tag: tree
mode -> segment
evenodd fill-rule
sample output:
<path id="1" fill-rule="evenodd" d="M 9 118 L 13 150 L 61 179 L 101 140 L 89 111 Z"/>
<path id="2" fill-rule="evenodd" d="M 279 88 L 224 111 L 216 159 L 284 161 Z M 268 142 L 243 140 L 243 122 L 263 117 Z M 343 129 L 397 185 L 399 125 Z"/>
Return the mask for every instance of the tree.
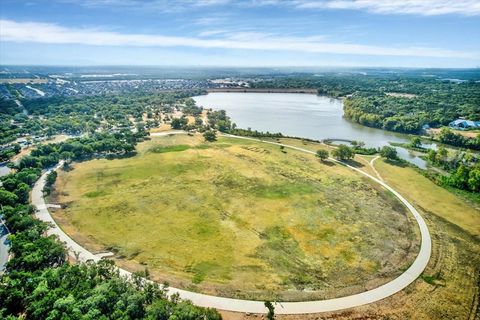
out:
<path id="1" fill-rule="evenodd" d="M 432 163 L 435 164 L 436 162 L 437 157 L 437 153 L 434 149 L 430 149 L 427 153 L 427 160 Z"/>
<path id="2" fill-rule="evenodd" d="M 17 196 L 18 197 L 18 201 L 22 203 L 27 203 L 29 199 L 29 193 L 30 189 L 28 185 L 26 183 L 20 182 L 14 192 Z"/>
<path id="3" fill-rule="evenodd" d="M 216 133 L 215 131 L 211 130 L 207 131 L 206 130 L 203 134 L 204 139 L 208 142 L 212 142 L 217 140 Z"/>
<path id="4" fill-rule="evenodd" d="M 397 151 L 394 147 L 387 146 L 383 146 L 380 151 L 380 155 L 385 158 L 391 160 L 399 159 L 398 158 Z"/>
<path id="5" fill-rule="evenodd" d="M 474 192 L 480 192 L 480 168 L 476 169 L 472 169 L 469 174 L 468 185 L 470 190 Z"/>
<path id="6" fill-rule="evenodd" d="M 355 148 L 363 148 L 365 147 L 365 143 L 362 141 L 357 141 L 355 140 L 351 142 L 351 145 Z"/>
<path id="7" fill-rule="evenodd" d="M 422 145 L 421 140 L 419 137 L 416 136 L 411 139 L 410 146 L 414 148 L 421 148 Z"/>
<path id="8" fill-rule="evenodd" d="M 329 155 L 329 152 L 328 151 L 323 149 L 319 149 L 318 151 L 317 149 L 316 156 L 322 161 L 323 161 L 327 159 Z"/>
<path id="9" fill-rule="evenodd" d="M 336 148 L 336 149 L 332 151 L 332 155 L 337 159 L 340 160 L 348 160 L 353 158 L 354 156 L 354 151 L 349 147 L 345 145 L 341 145 Z"/>
<path id="10" fill-rule="evenodd" d="M 181 129 L 182 124 L 181 123 L 180 119 L 176 118 L 175 118 L 171 121 L 171 125 L 172 129 Z"/>
<path id="11" fill-rule="evenodd" d="M 274 306 L 271 301 L 265 301 L 264 304 L 267 309 L 268 309 L 267 318 L 269 320 L 273 320 L 275 319 Z"/>
<path id="12" fill-rule="evenodd" d="M 436 160 L 435 158 L 436 163 L 440 163 L 440 164 L 444 163 L 447 159 L 448 155 L 448 151 L 442 146 L 441 145 L 438 149 L 436 156 Z"/>
<path id="13" fill-rule="evenodd" d="M 449 178 L 451 182 L 451 184 L 460 189 L 468 189 L 469 171 L 470 171 L 468 167 L 461 164 L 457 169 Z"/>
<path id="14" fill-rule="evenodd" d="M 15 205 L 18 200 L 19 200 L 17 195 L 14 193 L 5 190 L 1 190 L 0 188 L 0 204 L 5 205 Z"/>
<path id="15" fill-rule="evenodd" d="M 56 171 L 52 171 L 47 175 L 46 180 L 46 185 L 48 186 L 52 186 L 55 182 L 57 177 L 57 173 Z"/>

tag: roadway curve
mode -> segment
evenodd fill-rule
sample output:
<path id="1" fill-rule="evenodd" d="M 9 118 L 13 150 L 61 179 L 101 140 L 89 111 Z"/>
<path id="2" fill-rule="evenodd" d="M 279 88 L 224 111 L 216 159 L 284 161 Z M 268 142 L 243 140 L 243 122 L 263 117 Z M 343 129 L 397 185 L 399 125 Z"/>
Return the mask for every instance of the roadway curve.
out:
<path id="1" fill-rule="evenodd" d="M 360 306 L 384 299 L 402 290 L 412 283 L 421 275 L 428 263 L 431 253 L 431 238 L 426 223 L 419 213 L 407 200 L 391 187 L 384 182 L 356 168 L 340 162 L 334 159 L 329 159 L 347 167 L 375 181 L 394 194 L 409 210 L 418 224 L 421 236 L 421 246 L 418 255 L 410 267 L 398 277 L 387 283 L 376 288 L 361 293 L 343 297 L 316 301 L 294 302 L 278 302 L 275 306 L 275 314 L 304 314 L 337 311 Z M 32 191 L 32 204 L 37 207 L 36 217 L 53 225 L 47 233 L 57 235 L 59 240 L 65 243 L 71 256 L 82 262 L 89 260 L 98 261 L 102 258 L 97 256 L 74 241 L 58 226 L 50 214 L 45 203 L 42 192 L 45 182 L 46 176 L 51 170 L 42 175 L 35 185 Z M 229 311 L 249 313 L 266 313 L 266 309 L 262 301 L 245 300 L 220 297 L 187 291 L 180 289 L 169 287 L 168 294 L 178 293 L 182 299 L 191 300 L 195 305 Z M 311 154 L 316 154 L 309 150 L 288 145 L 245 137 L 226 135 L 225 136 L 282 146 Z M 131 272 L 119 268 L 120 275 L 131 277 Z M 152 136 L 163 136 L 171 134 L 171 132 L 152 134 Z M 60 163 L 53 171 L 63 164 Z"/>
<path id="2" fill-rule="evenodd" d="M 2 218 L 1 213 L 0 216 L 0 274 L 4 273 L 6 263 L 8 262 L 9 254 L 9 245 L 8 236 L 9 234 L 8 229 L 5 224 Z"/>

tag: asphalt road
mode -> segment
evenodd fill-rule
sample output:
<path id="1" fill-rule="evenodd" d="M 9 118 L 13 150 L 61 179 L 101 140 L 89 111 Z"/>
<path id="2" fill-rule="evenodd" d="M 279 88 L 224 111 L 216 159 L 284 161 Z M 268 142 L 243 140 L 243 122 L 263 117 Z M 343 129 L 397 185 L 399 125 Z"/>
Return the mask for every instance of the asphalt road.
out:
<path id="1" fill-rule="evenodd" d="M 8 257 L 9 243 L 7 239 L 8 233 L 6 226 L 3 223 L 0 215 L 0 273 L 2 273 L 8 260 Z"/>
<path id="2" fill-rule="evenodd" d="M 334 159 L 329 159 L 347 167 L 375 181 L 393 193 L 409 210 L 419 226 L 421 237 L 421 247 L 418 255 L 410 267 L 398 277 L 387 283 L 376 288 L 358 294 L 326 300 L 298 302 L 280 302 L 275 304 L 275 314 L 298 314 L 317 313 L 333 311 L 338 311 L 355 307 L 378 301 L 393 295 L 407 287 L 421 275 L 428 263 L 431 253 L 431 238 L 426 223 L 419 213 L 407 200 L 391 187 L 384 182 L 354 167 L 345 164 Z M 40 220 L 52 223 L 53 227 L 47 233 L 57 235 L 61 241 L 65 243 L 71 256 L 83 262 L 89 260 L 97 261 L 101 259 L 77 243 L 61 230 L 52 218 L 43 199 L 42 190 L 44 186 L 46 175 L 50 172 L 45 172 L 32 189 L 32 204 L 37 207 L 36 215 Z M 262 301 L 243 300 L 213 296 L 169 287 L 168 294 L 178 293 L 182 299 L 188 299 L 198 306 L 207 307 L 230 311 L 249 313 L 266 313 L 267 311 Z M 301 148 L 273 142 L 262 141 L 257 139 L 227 135 L 231 137 L 282 146 L 311 154 L 315 152 Z M 120 274 L 128 277 L 132 276 L 130 272 L 119 268 Z M 161 136 L 168 135 L 169 133 L 155 134 Z M 63 164 L 61 163 L 56 168 Z"/>

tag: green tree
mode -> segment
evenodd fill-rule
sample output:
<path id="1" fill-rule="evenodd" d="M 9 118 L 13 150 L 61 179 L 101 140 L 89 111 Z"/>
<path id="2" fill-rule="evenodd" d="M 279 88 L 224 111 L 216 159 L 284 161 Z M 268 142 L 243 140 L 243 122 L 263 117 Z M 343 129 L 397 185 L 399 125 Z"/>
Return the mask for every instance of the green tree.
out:
<path id="1" fill-rule="evenodd" d="M 385 158 L 390 160 L 394 160 L 398 159 L 397 150 L 393 147 L 387 146 L 383 146 L 380 151 L 380 155 Z"/>
<path id="2" fill-rule="evenodd" d="M 0 204 L 4 205 L 8 205 L 12 206 L 16 204 L 18 200 L 19 200 L 17 195 L 14 193 L 4 190 L 0 189 Z"/>
<path id="3" fill-rule="evenodd" d="M 52 186 L 55 182 L 57 177 L 57 173 L 56 171 L 52 171 L 47 175 L 46 180 L 46 185 L 48 186 Z"/>
<path id="4" fill-rule="evenodd" d="M 417 136 L 416 136 L 411 139 L 410 146 L 414 148 L 421 148 L 422 144 L 421 139 Z"/>
<path id="5" fill-rule="evenodd" d="M 29 199 L 29 196 L 30 188 L 26 183 L 20 182 L 17 186 L 17 187 L 14 191 L 18 198 L 18 201 L 22 203 L 27 203 Z"/>
<path id="6" fill-rule="evenodd" d="M 264 304 L 267 309 L 268 309 L 267 318 L 269 320 L 273 320 L 275 319 L 275 315 L 274 310 L 275 308 L 271 301 L 265 301 Z"/>
<path id="7" fill-rule="evenodd" d="M 435 160 L 436 163 L 442 164 L 447 161 L 448 151 L 442 146 L 440 146 L 438 149 Z"/>
<path id="8" fill-rule="evenodd" d="M 175 118 L 171 121 L 171 125 L 172 129 L 181 129 L 182 124 L 181 123 L 180 119 L 179 118 Z"/>
<path id="9" fill-rule="evenodd" d="M 329 152 L 327 150 L 323 149 L 319 149 L 318 151 L 317 149 L 316 156 L 322 161 L 323 161 L 327 159 L 329 155 Z"/>
<path id="10" fill-rule="evenodd" d="M 427 159 L 430 163 L 435 164 L 437 159 L 437 154 L 436 150 L 432 149 L 430 149 L 427 153 Z"/>
<path id="11" fill-rule="evenodd" d="M 203 133 L 203 138 L 204 136 L 205 141 L 210 142 L 217 141 L 216 132 L 212 130 L 208 130 Z"/>
<path id="12" fill-rule="evenodd" d="M 476 169 L 472 169 L 469 174 L 468 183 L 469 189 L 474 192 L 480 192 L 480 168 L 474 168 Z"/>
<path id="13" fill-rule="evenodd" d="M 353 158 L 354 156 L 355 155 L 353 149 L 345 145 L 341 145 L 336 148 L 336 149 L 332 151 L 332 154 L 336 159 L 341 160 L 348 160 Z"/>
<path id="14" fill-rule="evenodd" d="M 454 186 L 461 189 L 468 189 L 468 184 L 470 169 L 462 164 L 457 169 L 450 177 L 449 179 Z"/>

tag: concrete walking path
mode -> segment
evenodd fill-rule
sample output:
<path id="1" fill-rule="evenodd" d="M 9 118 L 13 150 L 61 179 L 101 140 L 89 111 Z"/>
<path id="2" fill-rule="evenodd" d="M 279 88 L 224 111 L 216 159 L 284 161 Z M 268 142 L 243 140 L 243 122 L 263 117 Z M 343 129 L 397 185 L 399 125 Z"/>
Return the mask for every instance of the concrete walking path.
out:
<path id="1" fill-rule="evenodd" d="M 361 170 L 334 159 L 330 158 L 330 160 L 343 165 L 375 181 L 394 194 L 409 210 L 415 219 L 419 227 L 421 236 L 421 246 L 418 255 L 410 267 L 398 277 L 387 283 L 376 288 L 361 293 L 343 297 L 316 301 L 294 302 L 281 302 L 275 304 L 275 314 L 298 314 L 317 313 L 343 310 L 363 305 L 381 300 L 395 294 L 405 288 L 413 282 L 421 275 L 428 263 L 431 253 L 431 240 L 427 225 L 419 213 L 407 200 L 391 187 L 384 182 L 371 175 L 366 173 Z M 36 215 L 40 220 L 52 223 L 53 227 L 48 230 L 48 234 L 55 234 L 66 246 L 70 255 L 83 263 L 88 260 L 99 261 L 101 258 L 84 248 L 64 233 L 51 216 L 45 203 L 42 192 L 45 182 L 46 176 L 51 170 L 41 176 L 32 190 L 32 204 L 37 207 Z M 266 313 L 267 311 L 262 301 L 245 300 L 220 297 L 187 291 L 180 289 L 169 287 L 168 294 L 178 293 L 182 299 L 191 300 L 195 305 L 229 311 L 249 313 Z M 228 137 L 256 141 L 285 147 L 315 155 L 315 152 L 298 147 L 246 137 L 242 137 L 230 135 L 223 135 Z M 119 268 L 120 274 L 127 277 L 131 276 L 130 272 Z M 173 134 L 173 132 L 162 132 L 151 136 L 163 136 Z M 53 169 L 55 170 L 64 163 L 62 162 Z"/>

